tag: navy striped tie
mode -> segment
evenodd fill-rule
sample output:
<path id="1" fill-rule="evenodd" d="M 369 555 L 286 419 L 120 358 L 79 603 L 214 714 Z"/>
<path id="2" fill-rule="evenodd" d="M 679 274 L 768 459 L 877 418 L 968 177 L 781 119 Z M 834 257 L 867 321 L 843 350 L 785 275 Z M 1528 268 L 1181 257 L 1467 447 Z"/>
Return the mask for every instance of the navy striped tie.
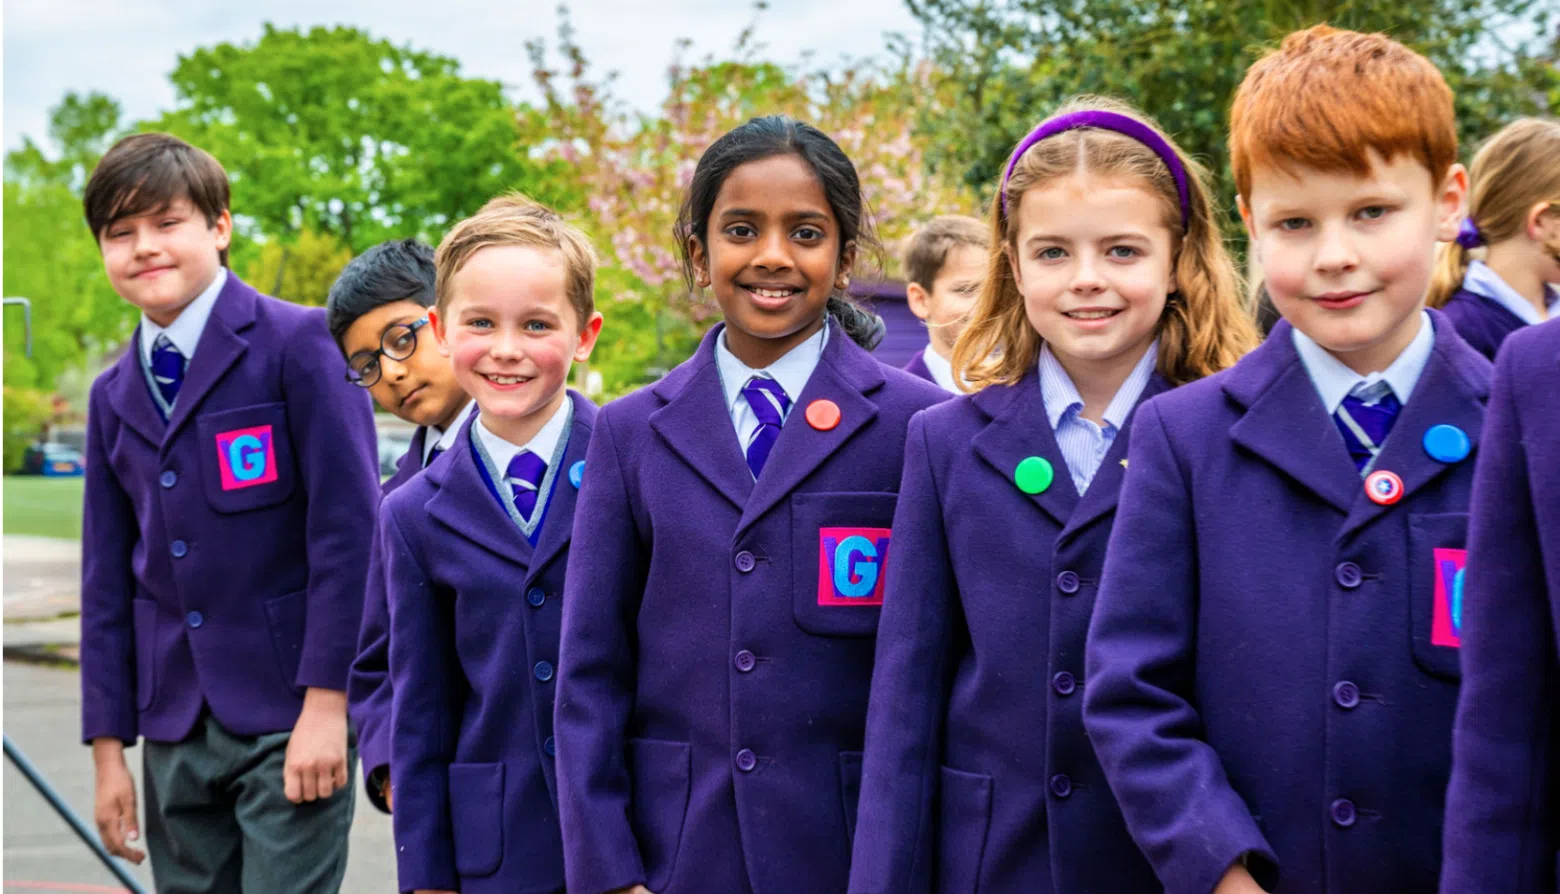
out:
<path id="1" fill-rule="evenodd" d="M 547 470 L 547 463 L 528 449 L 516 455 L 509 463 L 506 472 L 506 477 L 512 488 L 514 505 L 523 520 L 529 521 L 537 503 L 539 486 Z"/>
<path id="2" fill-rule="evenodd" d="M 759 475 L 779 437 L 785 416 L 792 403 L 777 380 L 754 375 L 741 390 L 759 425 L 745 451 L 747 463 L 756 480 Z"/>
<path id="3" fill-rule="evenodd" d="M 159 335 L 154 343 L 151 355 L 151 372 L 159 392 L 166 404 L 172 406 L 177 397 L 184 380 L 187 362 L 185 357 L 164 333 Z"/>
<path id="4" fill-rule="evenodd" d="M 1377 456 L 1401 410 L 1401 404 L 1385 382 L 1378 382 L 1368 388 L 1358 388 L 1343 400 L 1334 418 L 1357 469 L 1363 474 Z"/>

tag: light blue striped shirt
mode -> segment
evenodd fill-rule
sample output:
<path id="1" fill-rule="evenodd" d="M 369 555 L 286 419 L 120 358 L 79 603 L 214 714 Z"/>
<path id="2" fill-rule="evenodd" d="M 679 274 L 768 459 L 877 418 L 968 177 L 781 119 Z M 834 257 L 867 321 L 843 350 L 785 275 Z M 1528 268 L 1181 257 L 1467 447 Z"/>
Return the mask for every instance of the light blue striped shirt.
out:
<path id="1" fill-rule="evenodd" d="M 1124 381 L 1102 415 L 1105 424 L 1101 426 L 1080 416 L 1085 404 L 1068 374 L 1046 345 L 1042 346 L 1039 361 L 1039 378 L 1047 416 L 1077 492 L 1084 494 L 1125 422 L 1154 373 L 1157 360 L 1157 340 L 1152 343 Z"/>
<path id="2" fill-rule="evenodd" d="M 1464 289 L 1489 298 L 1509 310 L 1525 323 L 1533 326 L 1545 321 L 1531 302 L 1508 284 L 1502 277 L 1480 260 L 1474 260 L 1470 263 L 1462 285 Z M 1548 318 L 1554 318 L 1560 314 L 1560 285 L 1546 284 Z"/>

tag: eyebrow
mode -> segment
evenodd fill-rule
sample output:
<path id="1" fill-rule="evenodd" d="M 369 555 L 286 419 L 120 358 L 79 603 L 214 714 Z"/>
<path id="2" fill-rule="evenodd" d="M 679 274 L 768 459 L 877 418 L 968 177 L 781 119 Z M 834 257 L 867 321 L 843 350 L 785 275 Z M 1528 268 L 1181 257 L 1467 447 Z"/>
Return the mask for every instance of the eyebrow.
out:
<path id="1" fill-rule="evenodd" d="M 1122 233 L 1108 234 L 1093 241 L 1108 242 L 1132 241 L 1139 242 L 1152 242 L 1151 238 L 1144 233 Z M 1072 244 L 1078 240 L 1055 234 L 1039 233 L 1032 236 L 1025 242 L 1026 246 L 1032 245 L 1038 242 L 1051 242 L 1065 244 Z"/>
<path id="2" fill-rule="evenodd" d="M 801 211 L 787 213 L 782 217 L 794 221 L 807 221 L 816 220 L 828 222 L 832 215 L 820 210 L 809 209 Z M 758 210 L 745 208 L 734 208 L 725 210 L 720 216 L 721 219 L 740 218 L 758 218 L 768 216 Z"/>

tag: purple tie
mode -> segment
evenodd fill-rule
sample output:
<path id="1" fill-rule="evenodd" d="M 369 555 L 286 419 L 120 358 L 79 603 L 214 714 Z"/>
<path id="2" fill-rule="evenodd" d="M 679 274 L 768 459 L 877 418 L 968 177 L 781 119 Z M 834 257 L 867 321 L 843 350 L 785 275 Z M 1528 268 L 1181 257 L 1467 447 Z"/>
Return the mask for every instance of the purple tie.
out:
<path id="1" fill-rule="evenodd" d="M 1345 397 L 1335 415 L 1335 420 L 1356 466 L 1363 473 L 1379 452 L 1401 409 L 1401 404 L 1388 387 L 1383 387 L 1365 392 L 1363 396 L 1350 395 Z"/>
<path id="2" fill-rule="evenodd" d="M 151 354 L 151 371 L 157 387 L 165 403 L 172 406 L 181 388 L 186 369 L 186 359 L 166 334 L 160 334 L 155 341 Z"/>
<path id="3" fill-rule="evenodd" d="M 775 380 L 754 375 L 741 390 L 759 424 L 746 450 L 746 460 L 755 479 L 759 476 L 780 434 L 784 419 L 791 403 L 782 386 Z"/>
<path id="4" fill-rule="evenodd" d="M 537 503 L 539 486 L 547 470 L 547 463 L 531 451 L 527 450 L 519 453 L 509 463 L 506 472 L 506 477 L 512 488 L 514 505 L 523 520 L 529 521 Z"/>
<path id="5" fill-rule="evenodd" d="M 425 467 L 430 466 L 433 462 L 445 449 L 436 444 L 429 452 Z"/>

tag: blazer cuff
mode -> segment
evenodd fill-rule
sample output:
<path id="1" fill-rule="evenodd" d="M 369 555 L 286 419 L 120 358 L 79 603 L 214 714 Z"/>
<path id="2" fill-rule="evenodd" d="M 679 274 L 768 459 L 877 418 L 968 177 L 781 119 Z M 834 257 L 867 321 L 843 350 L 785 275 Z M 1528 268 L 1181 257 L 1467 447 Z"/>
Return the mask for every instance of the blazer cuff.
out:
<path id="1" fill-rule="evenodd" d="M 301 658 L 295 685 L 305 688 L 317 688 L 346 692 L 351 666 L 355 657 L 355 649 L 351 647 L 337 649 L 317 649 L 312 652 L 306 652 Z"/>

